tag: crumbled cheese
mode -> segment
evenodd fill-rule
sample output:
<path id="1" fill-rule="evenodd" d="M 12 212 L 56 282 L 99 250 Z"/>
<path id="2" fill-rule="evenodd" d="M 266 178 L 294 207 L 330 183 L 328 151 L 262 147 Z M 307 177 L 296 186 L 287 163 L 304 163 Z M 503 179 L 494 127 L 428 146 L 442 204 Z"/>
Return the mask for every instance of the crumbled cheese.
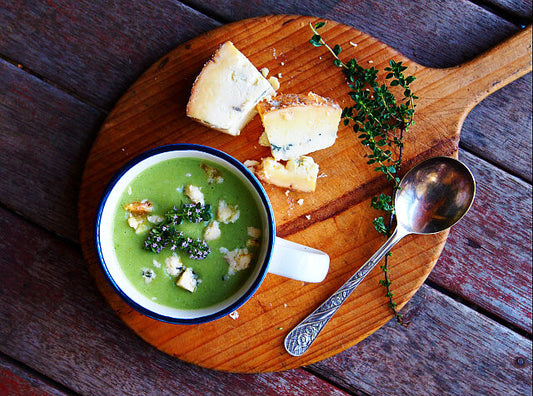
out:
<path id="1" fill-rule="evenodd" d="M 246 247 L 255 247 L 253 248 L 260 246 L 260 244 L 258 240 L 254 238 L 249 238 L 246 243 Z"/>
<path id="2" fill-rule="evenodd" d="M 150 229 L 152 227 L 148 224 L 147 217 L 144 215 L 138 215 L 136 216 L 130 213 L 129 212 L 129 217 L 127 218 L 127 222 L 130 227 L 134 229 L 137 234 L 140 234 Z"/>
<path id="3" fill-rule="evenodd" d="M 305 192 L 313 192 L 316 188 L 317 177 L 319 168 L 312 158 L 307 156 L 303 156 L 296 159 L 288 160 L 285 166 L 271 157 L 264 158 L 262 162 L 256 169 L 255 173 L 259 179 L 265 182 L 273 184 L 277 186 Z"/>
<path id="4" fill-rule="evenodd" d="M 280 88 L 280 84 L 279 79 L 274 76 L 270 76 L 268 80 L 274 90 L 276 91 Z"/>
<path id="5" fill-rule="evenodd" d="M 157 215 L 149 215 L 148 217 L 147 215 L 147 219 L 150 223 L 157 224 L 162 223 L 165 219 L 165 217 Z"/>
<path id="6" fill-rule="evenodd" d="M 265 67 L 264 67 L 260 69 L 261 74 L 266 78 L 267 77 L 269 73 L 269 69 Z"/>
<path id="7" fill-rule="evenodd" d="M 125 211 L 127 222 L 130 227 L 134 229 L 137 234 L 139 234 L 151 228 L 149 224 L 148 215 L 150 213 L 154 210 L 151 202 L 145 199 L 141 201 L 135 201 L 124 205 L 123 208 Z"/>
<path id="8" fill-rule="evenodd" d="M 303 205 L 304 201 L 304 199 L 302 198 L 297 201 L 298 205 Z"/>
<path id="9" fill-rule="evenodd" d="M 135 216 L 131 215 L 127 220 L 129 226 L 134 229 L 137 230 L 143 223 L 145 218 L 141 216 Z"/>
<path id="10" fill-rule="evenodd" d="M 202 162 L 201 167 L 204 171 L 206 175 L 207 180 L 209 184 L 219 184 L 224 182 L 224 179 L 220 170 L 217 169 Z"/>
<path id="11" fill-rule="evenodd" d="M 185 187 L 184 192 L 187 197 L 195 204 L 199 203 L 204 204 L 204 195 L 201 191 L 201 188 L 190 184 Z"/>
<path id="12" fill-rule="evenodd" d="M 255 166 L 259 165 L 259 162 L 255 160 L 247 160 L 243 163 L 245 167 L 253 173 L 254 171 L 255 173 Z"/>
<path id="13" fill-rule="evenodd" d="M 263 132 L 260 137 L 258 142 L 260 146 L 266 147 L 270 147 L 270 142 L 268 141 L 268 137 L 266 133 L 267 132 Z"/>
<path id="14" fill-rule="evenodd" d="M 221 237 L 221 231 L 219 227 L 219 222 L 215 220 L 212 220 L 204 230 L 203 237 L 204 240 L 209 241 L 215 240 Z"/>
<path id="15" fill-rule="evenodd" d="M 135 201 L 128 204 L 124 205 L 123 209 L 135 215 L 145 214 L 150 213 L 153 211 L 153 207 L 151 202 L 147 200 L 142 200 L 144 201 Z"/>
<path id="16" fill-rule="evenodd" d="M 197 277 L 194 273 L 192 269 L 193 268 L 186 268 L 179 277 L 176 282 L 176 285 L 192 293 L 196 290 L 197 281 Z"/>
<path id="17" fill-rule="evenodd" d="M 249 267 L 252 259 L 252 254 L 245 248 L 238 248 L 232 251 L 230 251 L 222 246 L 219 251 L 224 254 L 224 258 L 229 265 L 228 270 L 228 275 L 232 275 L 239 271 L 243 270 Z"/>
<path id="18" fill-rule="evenodd" d="M 248 236 L 252 237 L 257 239 L 260 238 L 262 231 L 261 233 L 261 229 L 254 227 L 247 227 L 247 232 Z"/>
<path id="19" fill-rule="evenodd" d="M 183 264 L 179 256 L 175 255 L 172 255 L 165 260 L 165 268 L 167 273 L 171 276 L 176 276 L 180 274 L 182 272 L 183 268 Z"/>
<path id="20" fill-rule="evenodd" d="M 350 42 L 349 41 L 350 45 L 354 46 L 352 47 L 357 47 L 358 45 L 358 44 L 351 41 Z"/>
<path id="21" fill-rule="evenodd" d="M 239 313 L 237 311 L 233 311 L 233 312 L 229 314 L 229 317 L 234 320 L 237 320 L 235 319 L 239 318 Z"/>
<path id="22" fill-rule="evenodd" d="M 153 263 L 154 267 L 159 268 L 161 267 L 161 263 L 154 259 L 153 258 Z"/>
<path id="23" fill-rule="evenodd" d="M 144 279 L 145 284 L 148 284 L 152 282 L 156 277 L 156 273 L 151 269 L 142 269 L 142 276 Z"/>
<path id="24" fill-rule="evenodd" d="M 218 221 L 226 224 L 235 222 L 239 219 L 240 215 L 240 210 L 238 209 L 238 205 L 232 205 L 228 204 L 223 200 L 218 201 L 217 216 Z"/>
<path id="25" fill-rule="evenodd" d="M 259 164 L 259 161 L 253 160 L 245 160 L 243 164 L 244 164 L 245 167 L 250 168 L 248 167 L 253 167 Z"/>
<path id="26" fill-rule="evenodd" d="M 311 218 L 311 216 L 309 215 L 307 215 L 305 216 L 307 220 L 310 220 Z"/>
<path id="27" fill-rule="evenodd" d="M 128 186 L 128 190 L 126 191 L 128 191 L 128 195 L 132 195 L 132 187 L 130 186 Z"/>

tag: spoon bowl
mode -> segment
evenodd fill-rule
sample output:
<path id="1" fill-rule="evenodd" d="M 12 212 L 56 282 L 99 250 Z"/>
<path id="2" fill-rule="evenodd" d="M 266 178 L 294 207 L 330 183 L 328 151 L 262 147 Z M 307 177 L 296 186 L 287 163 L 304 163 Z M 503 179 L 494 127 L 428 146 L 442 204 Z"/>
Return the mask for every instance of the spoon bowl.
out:
<path id="1" fill-rule="evenodd" d="M 475 194 L 475 184 L 474 177 L 466 166 L 453 158 L 445 157 L 434 157 L 420 163 L 408 172 L 403 178 L 395 197 L 395 203 L 397 223 L 409 233 L 418 234 L 431 234 L 440 232 L 450 227 L 456 223 L 467 213 L 473 202 Z"/>
<path id="2" fill-rule="evenodd" d="M 445 230 L 457 223 L 467 212 L 473 203 L 475 192 L 475 180 L 468 168 L 458 160 L 448 157 L 434 157 L 420 163 L 413 168 L 402 178 L 395 196 L 395 210 L 397 225 L 393 233 L 385 243 L 354 275 L 319 307 L 292 330 L 287 335 L 284 342 L 285 348 L 290 355 L 300 356 L 306 352 L 312 343 L 337 310 L 367 275 L 388 252 L 405 236 L 411 234 L 434 234 Z"/>

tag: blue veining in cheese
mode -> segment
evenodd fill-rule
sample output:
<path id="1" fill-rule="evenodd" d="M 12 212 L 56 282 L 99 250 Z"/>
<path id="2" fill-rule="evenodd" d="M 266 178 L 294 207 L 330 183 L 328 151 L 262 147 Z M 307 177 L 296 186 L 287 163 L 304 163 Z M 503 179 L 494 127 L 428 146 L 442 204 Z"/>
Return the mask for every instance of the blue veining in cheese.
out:
<path id="1" fill-rule="evenodd" d="M 187 108 L 187 116 L 192 118 L 212 128 L 235 136 L 240 134 L 241 129 L 257 114 L 256 106 L 258 102 L 276 93 L 271 85 L 255 67 L 229 40 L 221 45 L 213 55 L 212 59 L 203 67 L 193 86 Z"/>
<path id="2" fill-rule="evenodd" d="M 338 104 L 333 101 L 310 92 L 306 95 L 286 94 L 280 94 L 273 98 L 267 99 L 258 104 L 257 108 L 263 123 L 273 157 L 277 160 L 290 160 L 315 151 L 329 147 L 335 142 L 342 111 Z"/>

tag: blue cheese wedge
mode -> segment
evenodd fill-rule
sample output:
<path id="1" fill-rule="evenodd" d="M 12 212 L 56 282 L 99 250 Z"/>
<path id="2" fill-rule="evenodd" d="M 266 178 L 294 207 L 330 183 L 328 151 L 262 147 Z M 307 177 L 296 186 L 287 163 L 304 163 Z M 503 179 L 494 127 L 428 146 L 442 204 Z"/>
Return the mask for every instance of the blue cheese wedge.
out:
<path id="1" fill-rule="evenodd" d="M 210 61 L 206 63 L 193 86 L 187 107 L 186 114 L 197 121 L 212 128 L 237 137 L 248 122 L 257 114 L 256 105 L 261 101 L 275 94 L 274 90 L 271 85 L 248 59 L 229 41 L 221 45 L 213 55 Z"/>
<path id="2" fill-rule="evenodd" d="M 258 178 L 263 181 L 281 187 L 304 192 L 315 192 L 319 168 L 312 158 L 308 156 L 302 156 L 298 158 L 289 160 L 285 165 L 271 157 L 264 158 L 261 163 L 257 167 L 255 172 Z"/>
<path id="3" fill-rule="evenodd" d="M 265 132 L 273 157 L 277 160 L 287 160 L 294 159 L 312 152 L 332 146 L 335 142 L 342 111 L 339 105 L 332 100 L 310 92 L 306 95 L 292 94 L 281 94 L 263 101 L 256 106 L 261 117 Z"/>

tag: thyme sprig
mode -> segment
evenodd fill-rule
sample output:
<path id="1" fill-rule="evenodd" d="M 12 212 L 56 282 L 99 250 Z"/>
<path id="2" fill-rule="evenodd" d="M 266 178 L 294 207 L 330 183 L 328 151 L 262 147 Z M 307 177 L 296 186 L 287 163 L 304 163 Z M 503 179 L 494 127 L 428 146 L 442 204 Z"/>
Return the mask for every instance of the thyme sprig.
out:
<path id="1" fill-rule="evenodd" d="M 388 84 L 379 84 L 378 79 L 378 70 L 373 67 L 367 68 L 362 66 L 353 58 L 345 62 L 339 58 L 342 48 L 338 43 L 331 48 L 317 31 L 327 23 L 319 22 L 314 25 L 310 24 L 313 34 L 310 43 L 316 47 L 325 47 L 333 56 L 333 65 L 343 69 L 350 90 L 349 95 L 353 101 L 353 105 L 344 108 L 341 115 L 345 126 L 351 125 L 363 145 L 369 149 L 367 164 L 374 165 L 376 171 L 383 173 L 392 186 L 391 196 L 383 193 L 371 199 L 371 207 L 384 212 L 388 218 L 387 222 L 382 215 L 373 220 L 374 228 L 381 234 L 390 237 L 395 215 L 395 210 L 392 198 L 399 186 L 400 180 L 398 175 L 402 162 L 404 134 L 414 122 L 415 100 L 419 98 L 412 92 L 410 85 L 417 77 L 404 75 L 407 66 L 393 60 L 383 70 L 387 72 L 385 79 Z M 388 265 L 388 253 L 381 268 L 385 276 L 379 283 L 386 288 L 386 296 L 389 300 L 389 305 L 398 323 L 404 324 L 402 316 L 397 309 L 397 305 L 394 301 Z M 390 90 L 400 90 L 402 99 L 398 99 Z"/>
<path id="2" fill-rule="evenodd" d="M 173 207 L 165 216 L 165 221 L 157 226 L 151 229 L 144 243 L 144 248 L 155 253 L 158 253 L 168 246 L 171 251 L 178 249 L 187 253 L 191 259 L 200 260 L 205 259 L 210 252 L 210 248 L 204 240 L 198 239 L 193 239 L 184 235 L 181 231 L 178 231 L 177 226 L 185 221 L 197 223 L 211 219 L 210 205 L 196 204 L 183 204 L 181 208 Z"/>

